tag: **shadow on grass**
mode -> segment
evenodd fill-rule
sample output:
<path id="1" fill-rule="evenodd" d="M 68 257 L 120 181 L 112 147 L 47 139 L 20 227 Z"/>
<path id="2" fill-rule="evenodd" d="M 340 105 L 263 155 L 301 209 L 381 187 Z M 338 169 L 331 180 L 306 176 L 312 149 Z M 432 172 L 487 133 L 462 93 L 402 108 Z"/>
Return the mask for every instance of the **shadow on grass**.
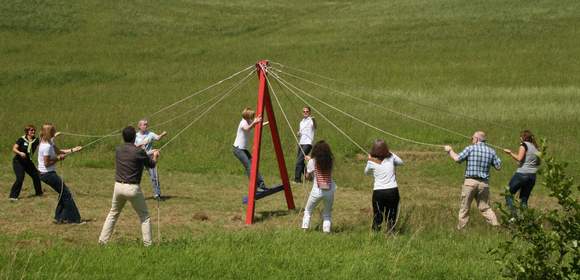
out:
<path id="1" fill-rule="evenodd" d="M 161 196 L 160 201 L 165 201 L 173 199 L 184 200 L 190 200 L 193 198 L 185 196 L 181 196 L 163 195 L 165 196 Z M 147 200 L 157 200 L 155 197 L 151 196 L 150 196 L 145 199 Z"/>
<path id="2" fill-rule="evenodd" d="M 259 214 L 255 217 L 254 221 L 257 222 L 262 222 L 268 220 L 272 218 L 280 217 L 289 215 L 292 210 L 276 210 L 274 211 L 263 211 L 256 213 Z"/>

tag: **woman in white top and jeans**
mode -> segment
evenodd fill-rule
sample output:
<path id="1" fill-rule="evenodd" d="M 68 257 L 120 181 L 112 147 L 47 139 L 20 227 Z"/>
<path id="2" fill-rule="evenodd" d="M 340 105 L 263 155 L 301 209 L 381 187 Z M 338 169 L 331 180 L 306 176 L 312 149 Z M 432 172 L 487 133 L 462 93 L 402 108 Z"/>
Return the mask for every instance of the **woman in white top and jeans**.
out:
<path id="1" fill-rule="evenodd" d="M 311 158 L 306 156 L 308 162 L 306 172 L 306 179 L 313 179 L 313 186 L 304 211 L 304 215 L 302 223 L 302 229 L 309 229 L 312 212 L 316 206 L 320 201 L 324 201 L 323 215 L 323 233 L 330 233 L 331 229 L 331 224 L 332 210 L 336 185 L 332 178 L 333 160 L 333 156 L 329 145 L 324 141 L 319 141 L 313 146 Z"/>
<path id="2" fill-rule="evenodd" d="M 373 213 L 374 213 L 372 228 L 375 231 L 380 231 L 384 217 L 386 214 L 387 226 L 387 232 L 393 232 L 396 223 L 398 208 L 400 198 L 397 185 L 395 167 L 403 164 L 403 161 L 396 155 L 390 152 L 387 145 L 384 140 L 376 140 L 368 156 L 368 161 L 365 170 L 365 174 L 374 176 L 374 182 L 372 200 Z"/>
<path id="3" fill-rule="evenodd" d="M 305 158 L 310 152 L 312 148 L 316 126 L 315 119 L 311 115 L 311 111 L 310 107 L 306 106 L 302 110 L 303 118 L 299 125 L 298 135 L 299 139 L 299 145 L 297 153 L 297 157 L 295 167 L 295 177 L 294 181 L 298 183 L 302 183 L 302 174 L 304 173 L 305 165 Z"/>
<path id="4" fill-rule="evenodd" d="M 40 179 L 52 188 L 55 192 L 59 193 L 59 198 L 54 218 L 56 224 L 71 223 L 82 223 L 79 211 L 68 188 L 56 172 L 56 163 L 65 159 L 66 155 L 80 150 L 82 147 L 78 146 L 74 148 L 62 150 L 55 146 L 53 139 L 56 133 L 55 127 L 52 124 L 48 123 L 42 126 L 41 133 L 41 141 L 38 150 L 38 169 L 40 173 Z"/>
<path id="5" fill-rule="evenodd" d="M 245 108 L 242 112 L 242 119 L 239 124 L 237 130 L 235 141 L 233 145 L 233 153 L 243 166 L 248 177 L 250 176 L 250 174 L 252 155 L 247 149 L 251 135 L 251 132 L 255 125 L 261 122 L 263 120 L 260 116 L 256 118 L 253 110 L 249 108 Z M 258 173 L 257 183 L 257 187 L 262 190 L 268 190 L 261 175 Z"/>

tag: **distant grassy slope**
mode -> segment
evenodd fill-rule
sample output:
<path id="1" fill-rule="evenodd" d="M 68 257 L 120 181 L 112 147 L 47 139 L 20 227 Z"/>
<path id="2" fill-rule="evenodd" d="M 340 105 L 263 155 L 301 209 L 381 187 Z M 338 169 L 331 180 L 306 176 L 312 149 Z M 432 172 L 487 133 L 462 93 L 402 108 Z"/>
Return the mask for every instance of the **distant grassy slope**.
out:
<path id="1" fill-rule="evenodd" d="M 52 121 L 62 130 L 90 134 L 103 134 L 136 120 L 259 59 L 266 58 L 346 81 L 353 86 L 330 85 L 361 96 L 370 91 L 384 97 L 372 97 L 377 103 L 469 134 L 476 129 L 489 130 L 491 142 L 512 147 L 517 146 L 517 130 L 528 127 L 557 143 L 557 149 L 564 155 L 578 154 L 579 149 L 574 140 L 578 135 L 580 65 L 575 58 L 580 53 L 578 28 L 580 4 L 576 1 L 472 1 L 468 3 L 459 1 L 320 2 L 316 3 L 203 1 L 123 2 L 85 1 L 81 2 L 5 1 L 0 9 L 1 54 L 0 87 L 5 108 L 1 113 L 3 133 L 0 142 L 9 147 L 24 123 Z M 183 170 L 237 169 L 235 160 L 217 163 L 223 154 L 228 154 L 239 112 L 244 105 L 254 106 L 256 82 L 252 81 L 237 100 L 228 99 L 201 123 L 194 126 L 167 151 L 167 167 Z M 408 137 L 435 143 L 465 143 L 460 138 L 362 105 L 354 105 L 350 100 L 340 97 L 331 101 L 386 129 Z M 116 141 L 108 141 L 90 150 L 80 163 L 89 166 L 111 166 L 109 153 Z M 321 120 L 320 136 L 345 149 L 353 146 Z M 406 99 L 514 128 L 508 129 L 447 114 L 409 103 Z M 362 143 L 382 135 L 368 129 L 352 127 L 348 130 Z M 184 119 L 161 128 L 173 133 L 188 123 Z M 422 149 L 386 137 L 396 149 Z M 281 124 L 289 154 L 295 152 L 287 128 Z M 63 145 L 88 143 L 87 139 L 65 137 Z M 330 96 L 329 92 L 306 87 L 304 82 L 294 82 L 326 98 Z M 297 123 L 299 101 L 293 100 L 291 115 Z M 203 97 L 176 108 L 176 112 L 201 101 Z M 349 121 L 330 113 L 342 127 Z M 198 152 L 201 144 L 209 154 L 186 156 Z M 8 156 L 8 147 L 1 154 Z"/>

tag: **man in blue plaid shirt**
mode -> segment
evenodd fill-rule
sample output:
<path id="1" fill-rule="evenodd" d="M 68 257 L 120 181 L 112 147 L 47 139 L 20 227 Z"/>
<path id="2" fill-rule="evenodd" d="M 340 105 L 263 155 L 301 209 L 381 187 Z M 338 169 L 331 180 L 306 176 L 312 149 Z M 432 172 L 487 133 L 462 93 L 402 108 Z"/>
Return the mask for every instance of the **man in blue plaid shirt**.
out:
<path id="1" fill-rule="evenodd" d="M 462 187 L 461 202 L 459 213 L 459 222 L 457 226 L 459 230 L 463 229 L 469 221 L 469 212 L 472 201 L 475 198 L 478 208 L 488 223 L 494 226 L 499 226 L 497 218 L 490 206 L 489 172 L 492 165 L 498 171 L 501 167 L 501 161 L 496 154 L 494 150 L 486 145 L 486 134 L 482 131 L 476 131 L 472 137 L 472 145 L 465 148 L 462 152 L 458 154 L 454 152 L 451 146 L 445 146 L 445 149 L 453 160 L 459 163 L 467 161 L 465 173 L 465 180 Z"/>

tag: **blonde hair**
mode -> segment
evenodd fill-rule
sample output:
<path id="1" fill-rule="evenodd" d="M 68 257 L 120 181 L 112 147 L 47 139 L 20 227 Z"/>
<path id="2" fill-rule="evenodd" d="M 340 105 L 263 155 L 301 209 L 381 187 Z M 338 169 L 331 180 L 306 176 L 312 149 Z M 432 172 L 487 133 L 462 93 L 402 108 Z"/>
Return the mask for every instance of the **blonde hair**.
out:
<path id="1" fill-rule="evenodd" d="M 56 132 L 56 130 L 55 126 L 51 123 L 46 123 L 42 125 L 41 130 L 40 137 L 42 141 L 46 142 L 50 142 L 50 141 L 54 136 Z"/>
<path id="2" fill-rule="evenodd" d="M 255 111 L 248 107 L 247 107 L 243 109 L 242 113 L 242 117 L 245 119 L 254 119 L 255 115 Z"/>
<path id="3" fill-rule="evenodd" d="M 139 120 L 138 125 L 139 126 L 143 123 L 147 123 L 148 125 L 148 119 L 142 118 L 144 119 Z"/>

